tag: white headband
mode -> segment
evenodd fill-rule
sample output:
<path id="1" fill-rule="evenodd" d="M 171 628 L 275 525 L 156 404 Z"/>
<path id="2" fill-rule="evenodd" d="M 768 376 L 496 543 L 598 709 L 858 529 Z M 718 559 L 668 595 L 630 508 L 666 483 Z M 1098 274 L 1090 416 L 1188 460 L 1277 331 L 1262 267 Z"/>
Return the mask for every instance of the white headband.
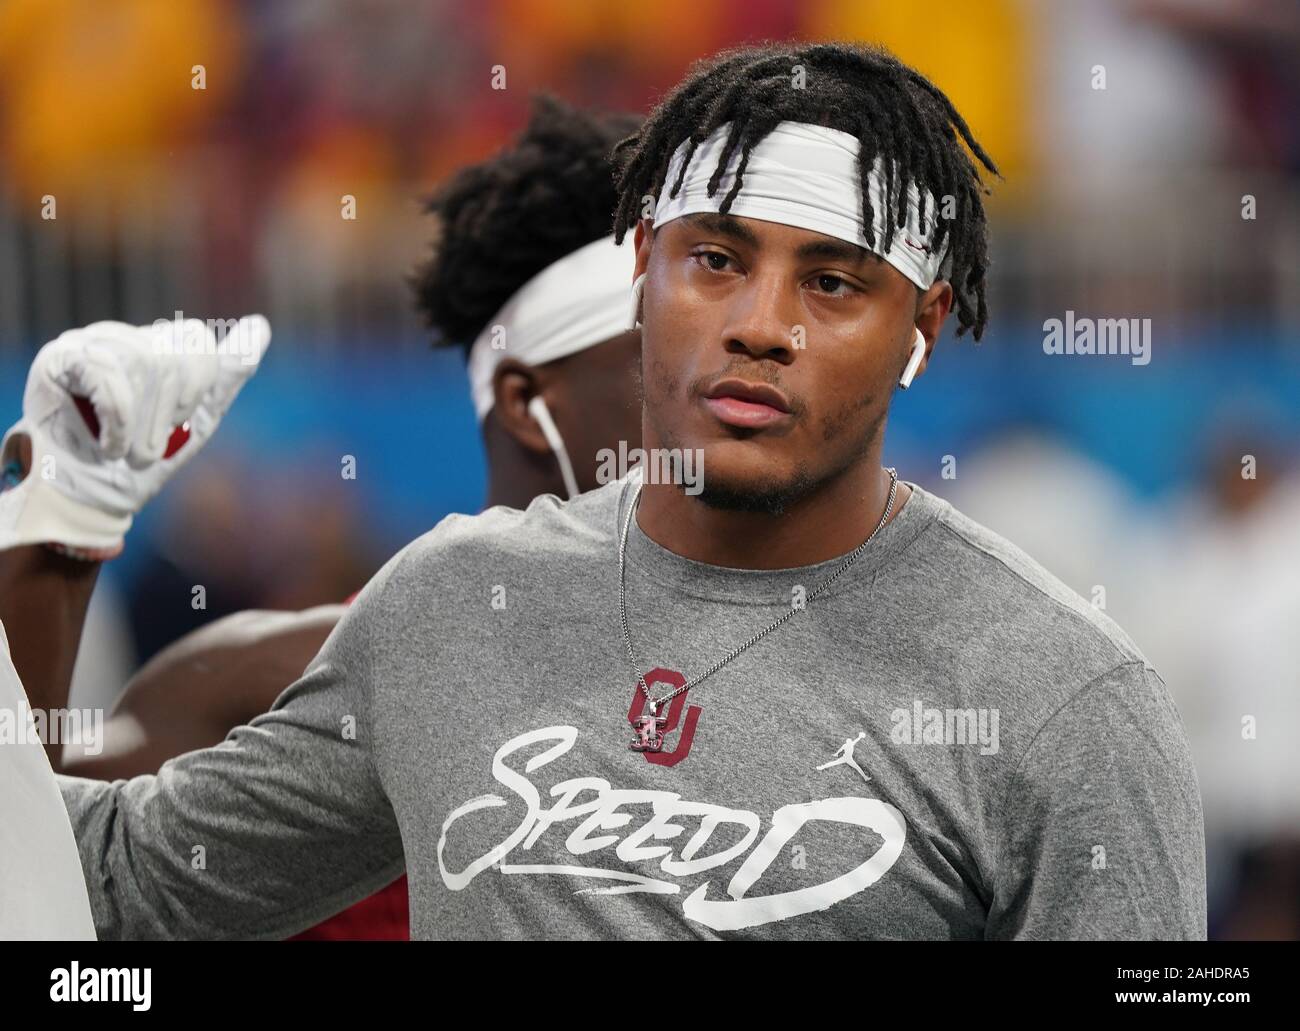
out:
<path id="1" fill-rule="evenodd" d="M 909 184 L 909 211 L 906 227 L 897 229 L 889 252 L 883 251 L 885 186 L 880 156 L 868 178 L 876 244 L 868 245 L 862 215 L 861 182 L 858 170 L 859 139 L 850 133 L 811 124 L 783 121 L 756 144 L 751 151 L 740 190 L 729 210 L 729 214 L 804 228 L 853 243 L 874 252 L 923 290 L 931 286 L 938 276 L 948 241 L 939 253 L 931 253 L 930 239 L 937 222 L 933 195 L 927 195 L 925 227 L 918 224 L 916 203 L 921 195 L 915 183 Z M 677 196 L 668 195 L 680 174 L 689 139 L 674 152 L 655 210 L 655 226 L 688 214 L 717 211 L 732 185 L 741 150 L 737 146 L 712 197 L 706 187 L 717 165 L 732 124 L 727 122 L 697 146 Z"/>
<path id="2" fill-rule="evenodd" d="M 546 267 L 516 291 L 475 340 L 469 353 L 468 366 L 472 398 L 480 422 L 494 404 L 493 379 L 495 368 L 505 356 L 536 365 L 563 358 L 628 331 L 628 296 L 634 273 L 635 249 L 629 242 L 616 247 L 611 236 L 590 243 Z"/>

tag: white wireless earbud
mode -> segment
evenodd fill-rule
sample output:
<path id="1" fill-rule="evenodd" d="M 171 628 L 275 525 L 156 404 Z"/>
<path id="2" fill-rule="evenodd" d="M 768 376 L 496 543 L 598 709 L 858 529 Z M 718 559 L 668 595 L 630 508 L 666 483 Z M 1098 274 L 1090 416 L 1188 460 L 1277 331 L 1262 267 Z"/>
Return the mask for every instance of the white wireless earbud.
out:
<path id="1" fill-rule="evenodd" d="M 927 345 L 925 337 L 920 330 L 916 329 L 910 357 L 899 381 L 900 387 L 905 390 L 909 388 L 925 354 Z"/>
<path id="2" fill-rule="evenodd" d="M 635 278 L 631 291 L 632 299 L 630 317 L 630 328 L 635 329 L 641 324 L 639 317 L 644 285 L 647 276 L 645 272 Z"/>
<path id="3" fill-rule="evenodd" d="M 568 498 L 572 498 L 578 495 L 579 491 L 573 469 L 563 441 L 544 401 L 540 394 L 533 397 L 528 404 L 528 412 L 537 423 L 558 462 Z"/>

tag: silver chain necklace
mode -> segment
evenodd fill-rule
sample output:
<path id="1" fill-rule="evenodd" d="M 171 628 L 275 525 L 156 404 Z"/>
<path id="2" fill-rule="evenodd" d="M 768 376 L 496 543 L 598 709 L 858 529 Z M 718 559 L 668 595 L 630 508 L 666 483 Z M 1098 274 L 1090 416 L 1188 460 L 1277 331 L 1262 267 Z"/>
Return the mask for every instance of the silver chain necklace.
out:
<path id="1" fill-rule="evenodd" d="M 631 720 L 637 736 L 630 746 L 631 750 L 658 752 L 663 748 L 662 728 L 668 717 L 658 715 L 663 705 L 706 679 L 751 646 L 789 620 L 799 609 L 792 606 L 775 621 L 732 650 L 707 669 L 659 699 L 652 698 L 643 674 L 635 656 L 627 617 L 625 580 L 626 548 L 629 530 L 637 508 L 644 481 L 637 484 L 622 531 L 619 548 L 619 608 L 622 631 L 630 662 L 637 675 L 637 683 L 649 706 L 649 713 Z M 887 469 L 892 479 L 886 506 L 879 522 L 871 533 L 824 582 L 806 596 L 805 604 L 819 596 L 850 568 L 889 520 L 896 498 L 898 479 L 896 468 Z"/>

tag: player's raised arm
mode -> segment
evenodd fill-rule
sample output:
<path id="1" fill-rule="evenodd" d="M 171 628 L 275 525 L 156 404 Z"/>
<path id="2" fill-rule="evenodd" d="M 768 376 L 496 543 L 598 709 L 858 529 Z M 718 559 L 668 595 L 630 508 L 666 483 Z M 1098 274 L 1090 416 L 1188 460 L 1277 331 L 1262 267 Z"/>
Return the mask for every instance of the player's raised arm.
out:
<path id="1" fill-rule="evenodd" d="M 404 870 L 403 846 L 395 816 L 374 761 L 376 741 L 371 670 L 375 634 L 385 618 L 384 585 L 402 561 L 399 554 L 374 578 L 333 632 L 304 675 L 286 690 L 270 711 L 233 730 L 221 744 L 183 755 L 164 764 L 159 773 L 109 783 L 65 776 L 58 779 L 78 845 L 97 932 L 104 939 L 175 938 L 281 938 L 304 929 L 392 881 Z"/>
<path id="2" fill-rule="evenodd" d="M 87 607 L 101 561 L 118 554 L 135 515 L 204 444 L 262 358 L 270 339 L 270 327 L 260 315 L 235 321 L 219 341 L 210 326 L 196 320 L 164 321 L 141 327 L 105 321 L 65 332 L 40 350 L 29 372 L 21 419 L 10 428 L 0 449 L 0 618 L 8 627 L 14 660 L 33 706 L 47 711 L 64 707 Z"/>
<path id="3" fill-rule="evenodd" d="M 69 741 L 56 768 L 66 774 L 109 780 L 156 772 L 167 759 L 221 742 L 231 728 L 244 724 L 269 709 L 277 697 L 300 677 L 346 609 L 344 605 L 322 605 L 299 611 L 246 610 L 222 617 L 175 640 L 144 664 L 129 680 L 105 722 L 102 736 L 93 746 Z"/>

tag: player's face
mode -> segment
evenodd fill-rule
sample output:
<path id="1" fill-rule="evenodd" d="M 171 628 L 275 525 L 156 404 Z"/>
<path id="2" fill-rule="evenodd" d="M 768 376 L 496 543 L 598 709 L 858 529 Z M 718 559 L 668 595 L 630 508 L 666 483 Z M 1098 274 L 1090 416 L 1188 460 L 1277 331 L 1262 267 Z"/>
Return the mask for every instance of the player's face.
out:
<path id="1" fill-rule="evenodd" d="M 909 355 L 918 313 L 918 290 L 901 273 L 866 250 L 819 233 L 749 218 L 705 214 L 680 217 L 653 231 L 644 222 L 638 232 L 638 271 L 648 271 L 643 304 L 642 376 L 645 401 L 645 447 L 703 449 L 703 501 L 724 507 L 779 510 L 864 459 L 882 431 L 892 392 Z"/>

